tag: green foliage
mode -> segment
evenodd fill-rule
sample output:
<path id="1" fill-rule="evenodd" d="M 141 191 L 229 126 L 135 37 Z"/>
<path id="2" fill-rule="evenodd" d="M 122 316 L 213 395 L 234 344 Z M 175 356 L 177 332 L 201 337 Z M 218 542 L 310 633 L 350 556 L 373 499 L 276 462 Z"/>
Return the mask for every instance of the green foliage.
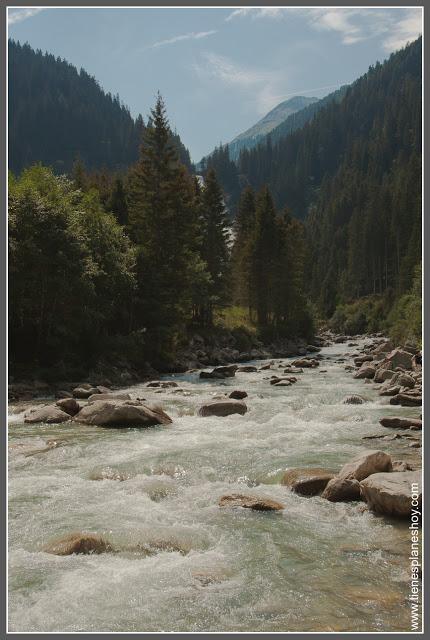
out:
<path id="1" fill-rule="evenodd" d="M 75 189 L 73 183 L 63 176 L 57 177 L 48 169 L 39 165 L 26 170 L 19 179 L 12 178 L 9 183 L 9 271 L 10 293 L 10 353 L 13 360 L 34 360 L 46 364 L 65 357 L 73 352 L 76 358 L 89 355 L 100 334 L 128 329 L 128 308 L 134 285 L 134 252 L 128 240 L 114 218 L 102 209 L 96 192 L 85 194 Z"/>
<path id="2" fill-rule="evenodd" d="M 374 295 L 347 304 L 339 305 L 336 310 L 330 321 L 330 326 L 335 332 L 350 335 L 362 334 L 368 332 L 373 332 L 384 331 L 385 327 L 385 322 L 390 305 L 389 300 L 386 296 Z"/>
<path id="3" fill-rule="evenodd" d="M 409 341 L 421 344 L 422 340 L 422 267 L 420 263 L 415 270 L 413 285 L 410 291 L 397 300 L 388 316 L 387 323 L 389 333 L 393 340 L 399 343 Z"/>

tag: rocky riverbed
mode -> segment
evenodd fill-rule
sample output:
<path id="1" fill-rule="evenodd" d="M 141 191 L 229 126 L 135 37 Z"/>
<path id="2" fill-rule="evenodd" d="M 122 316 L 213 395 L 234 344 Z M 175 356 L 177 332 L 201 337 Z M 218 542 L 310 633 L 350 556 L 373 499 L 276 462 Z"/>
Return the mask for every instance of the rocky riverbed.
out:
<path id="1" fill-rule="evenodd" d="M 70 390 L 76 398 L 28 400 L 10 405 L 9 444 L 9 621 L 11 631 L 403 631 L 410 629 L 409 586 L 410 535 L 404 483 L 418 477 L 421 466 L 420 394 L 421 368 L 419 352 L 409 345 L 398 351 L 382 337 L 344 337 L 327 334 L 300 356 L 251 361 L 168 376 L 117 391 L 87 384 Z M 388 482 L 395 498 L 383 500 Z M 383 395 L 394 386 L 396 393 Z"/>

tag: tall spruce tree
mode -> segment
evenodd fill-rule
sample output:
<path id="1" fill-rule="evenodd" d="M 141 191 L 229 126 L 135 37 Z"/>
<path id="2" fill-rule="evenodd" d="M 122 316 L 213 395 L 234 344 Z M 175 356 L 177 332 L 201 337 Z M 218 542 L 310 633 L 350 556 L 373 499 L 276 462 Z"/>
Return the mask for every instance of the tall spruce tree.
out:
<path id="1" fill-rule="evenodd" d="M 231 273 L 233 285 L 233 299 L 236 304 L 250 308 L 250 261 L 251 241 L 255 226 L 255 195 L 252 187 L 247 187 L 242 191 L 238 205 L 234 225 L 234 241 L 231 258 Z"/>
<path id="2" fill-rule="evenodd" d="M 137 277 L 138 281 L 138 298 L 136 302 L 136 322 L 139 327 L 146 327 L 150 332 L 153 347 L 171 351 L 176 330 L 191 316 L 193 288 L 196 280 L 202 277 L 204 272 L 198 250 L 199 233 L 193 180 L 179 160 L 171 139 L 171 133 L 162 96 L 158 95 L 155 107 L 151 112 L 150 122 L 145 130 L 139 160 L 131 173 L 129 181 L 129 231 L 138 247 Z"/>

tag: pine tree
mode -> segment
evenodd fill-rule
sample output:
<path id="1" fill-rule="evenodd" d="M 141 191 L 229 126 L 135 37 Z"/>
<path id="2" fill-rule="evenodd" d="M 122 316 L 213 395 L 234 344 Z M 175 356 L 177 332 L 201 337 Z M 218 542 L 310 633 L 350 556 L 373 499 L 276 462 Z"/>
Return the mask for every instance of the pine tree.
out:
<path id="1" fill-rule="evenodd" d="M 250 308 L 250 261 L 251 241 L 255 226 L 255 194 L 251 187 L 248 187 L 242 191 L 238 205 L 234 225 L 234 241 L 231 258 L 231 273 L 233 285 L 233 299 L 236 304 Z"/>
<path id="2" fill-rule="evenodd" d="M 154 344 L 163 349 L 172 349 L 176 329 L 191 316 L 193 290 L 196 280 L 204 277 L 204 271 L 198 251 L 199 238 L 198 219 L 195 204 L 195 188 L 192 179 L 180 162 L 171 141 L 170 129 L 162 96 L 158 95 L 149 123 L 145 131 L 139 160 L 131 173 L 129 181 L 129 233 L 138 246 L 138 297 L 136 310 L 138 326 L 149 328 L 154 338 Z"/>

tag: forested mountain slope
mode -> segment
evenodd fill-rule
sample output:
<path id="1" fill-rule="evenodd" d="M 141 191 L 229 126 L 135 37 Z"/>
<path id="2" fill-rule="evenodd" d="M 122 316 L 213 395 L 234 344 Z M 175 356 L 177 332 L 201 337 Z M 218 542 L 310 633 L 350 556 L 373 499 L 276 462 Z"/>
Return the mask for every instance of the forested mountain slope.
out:
<path id="1" fill-rule="evenodd" d="M 89 170 L 103 168 L 120 172 L 136 162 L 144 124 L 142 116 L 133 119 L 127 107 L 122 104 L 119 97 L 104 92 L 96 80 L 82 69 L 78 71 L 73 65 L 52 55 L 33 50 L 29 45 L 10 40 L 8 44 L 9 92 L 9 168 L 16 173 L 37 161 L 51 166 L 58 172 L 69 172 L 78 156 Z M 189 155 L 176 134 L 172 134 L 183 163 L 191 167 Z"/>
<path id="2" fill-rule="evenodd" d="M 421 257 L 421 69 L 422 43 L 421 38 L 394 54 L 384 64 L 376 63 L 368 72 L 349 87 L 343 99 L 329 104 L 301 129 L 273 144 L 269 138 L 266 144 L 241 154 L 239 171 L 255 189 L 267 183 L 278 207 L 289 206 L 294 214 L 308 221 L 308 230 L 314 254 L 311 284 L 313 298 L 319 301 L 326 314 L 331 314 L 339 302 L 372 294 L 390 292 L 396 295 L 408 290 Z"/>

